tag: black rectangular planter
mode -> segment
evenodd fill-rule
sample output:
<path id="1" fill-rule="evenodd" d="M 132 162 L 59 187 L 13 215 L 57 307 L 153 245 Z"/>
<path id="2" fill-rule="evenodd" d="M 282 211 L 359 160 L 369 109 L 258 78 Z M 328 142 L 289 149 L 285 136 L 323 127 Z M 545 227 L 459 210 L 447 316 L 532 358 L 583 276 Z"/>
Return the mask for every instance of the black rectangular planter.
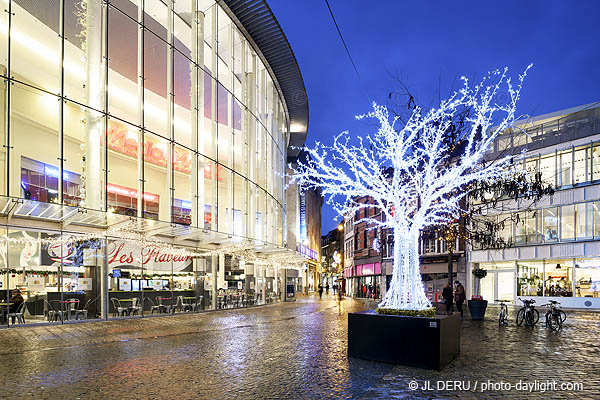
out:
<path id="1" fill-rule="evenodd" d="M 440 370 L 460 353 L 460 345 L 461 323 L 459 315 L 427 317 L 414 317 L 377 314 L 375 310 L 369 310 L 360 312 L 348 314 L 348 356 L 385 363 L 410 366 L 428 369 Z"/>

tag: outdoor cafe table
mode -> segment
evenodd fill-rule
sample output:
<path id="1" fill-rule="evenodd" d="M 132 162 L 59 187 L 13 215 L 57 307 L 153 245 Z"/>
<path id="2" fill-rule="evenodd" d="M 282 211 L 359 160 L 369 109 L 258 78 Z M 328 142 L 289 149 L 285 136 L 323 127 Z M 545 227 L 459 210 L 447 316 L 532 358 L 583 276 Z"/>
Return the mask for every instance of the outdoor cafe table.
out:
<path id="1" fill-rule="evenodd" d="M 80 300 L 52 300 L 52 303 L 56 303 L 61 304 L 61 309 L 60 307 L 61 311 L 63 311 L 63 307 L 62 305 L 67 304 L 80 304 Z M 75 310 L 68 309 L 65 311 L 68 311 L 67 315 L 67 319 L 70 319 L 70 315 L 72 311 L 77 311 Z"/>

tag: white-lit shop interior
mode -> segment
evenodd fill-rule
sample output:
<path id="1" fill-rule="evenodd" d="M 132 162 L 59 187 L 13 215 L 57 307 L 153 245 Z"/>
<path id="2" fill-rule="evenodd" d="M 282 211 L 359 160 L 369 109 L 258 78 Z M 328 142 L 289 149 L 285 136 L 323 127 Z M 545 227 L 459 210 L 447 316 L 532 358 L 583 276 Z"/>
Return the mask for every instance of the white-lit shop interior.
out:
<path id="1" fill-rule="evenodd" d="M 249 306 L 294 299 L 296 283 L 305 257 L 286 248 L 284 174 L 285 158 L 290 135 L 290 116 L 272 71 L 265 58 L 231 19 L 231 10 L 212 0 L 145 1 L 123 0 L 57 1 L 5 0 L 0 18 L 0 130 L 0 270 L 0 318 L 2 325 L 38 322 L 57 323 L 82 319 L 121 317 Z"/>

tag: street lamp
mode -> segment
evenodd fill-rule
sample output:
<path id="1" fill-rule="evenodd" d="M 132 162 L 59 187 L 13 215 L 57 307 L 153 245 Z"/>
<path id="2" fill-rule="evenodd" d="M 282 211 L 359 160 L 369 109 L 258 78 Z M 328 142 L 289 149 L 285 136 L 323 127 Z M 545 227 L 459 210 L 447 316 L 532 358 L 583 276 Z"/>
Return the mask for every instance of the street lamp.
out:
<path id="1" fill-rule="evenodd" d="M 344 227 L 343 228 L 343 224 L 340 223 L 337 228 L 339 232 L 343 231 Z"/>

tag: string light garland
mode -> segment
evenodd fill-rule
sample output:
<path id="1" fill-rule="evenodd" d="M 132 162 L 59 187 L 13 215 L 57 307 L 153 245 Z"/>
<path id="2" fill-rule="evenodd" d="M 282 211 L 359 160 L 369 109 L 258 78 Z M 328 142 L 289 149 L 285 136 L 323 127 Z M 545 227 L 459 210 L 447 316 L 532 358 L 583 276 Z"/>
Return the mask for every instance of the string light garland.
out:
<path id="1" fill-rule="evenodd" d="M 352 215 L 363 209 L 376 211 L 362 213 L 362 218 L 356 217 L 355 224 L 366 223 L 369 229 L 392 229 L 394 233 L 394 268 L 390 286 L 379 306 L 383 309 L 422 310 L 430 308 L 431 304 L 426 296 L 420 273 L 418 243 L 421 232 L 426 228 L 447 224 L 458 218 L 464 211 L 462 205 L 469 191 L 460 189 L 481 182 L 486 182 L 512 176 L 518 168 L 514 156 L 501 157 L 493 162 L 483 163 L 484 157 L 500 132 L 512 127 L 518 119 L 516 109 L 523 81 L 531 65 L 524 70 L 514 88 L 507 68 L 490 72 L 476 86 L 471 86 L 467 78 L 462 77 L 463 87 L 441 103 L 439 107 L 424 111 L 415 106 L 409 119 L 405 123 L 397 117 L 390 118 L 387 108 L 373 103 L 373 111 L 357 118 L 373 118 L 380 124 L 375 134 L 351 139 L 349 132 L 343 132 L 335 137 L 331 146 L 317 142 L 313 148 L 304 148 L 308 157 L 289 167 L 295 172 L 290 177 L 290 184 L 297 183 L 309 188 L 319 188 L 328 204 L 341 216 Z M 460 116 L 463 135 L 460 146 L 454 146 L 444 138 Z M 362 203 L 354 200 L 369 196 L 373 201 Z"/>

